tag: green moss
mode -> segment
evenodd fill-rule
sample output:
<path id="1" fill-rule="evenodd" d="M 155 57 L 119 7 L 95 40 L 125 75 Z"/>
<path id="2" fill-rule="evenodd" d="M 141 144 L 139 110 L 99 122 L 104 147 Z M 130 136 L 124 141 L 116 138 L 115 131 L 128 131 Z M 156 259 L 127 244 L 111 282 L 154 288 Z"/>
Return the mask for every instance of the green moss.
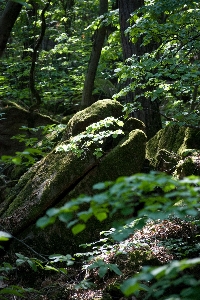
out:
<path id="1" fill-rule="evenodd" d="M 173 171 L 177 163 L 180 158 L 179 156 L 174 153 L 168 151 L 164 149 L 160 149 L 156 155 L 155 160 L 155 166 L 156 170 L 157 170 L 168 173 L 174 172 Z"/>
<path id="2" fill-rule="evenodd" d="M 200 149 L 200 130 L 189 128 L 185 128 L 185 134 L 183 143 L 180 148 L 179 151 L 180 155 L 186 149 Z"/>
<path id="3" fill-rule="evenodd" d="M 131 118 L 128 118 L 125 122 L 123 129 L 126 132 L 131 132 L 132 130 L 139 129 L 143 131 L 145 131 L 145 124 L 141 121 L 135 118 L 129 117 Z"/>
<path id="4" fill-rule="evenodd" d="M 196 149 L 186 149 L 188 148 L 184 149 L 181 153 L 182 158 L 184 158 L 188 156 L 200 156 L 200 151 L 199 151 Z"/>
<path id="5" fill-rule="evenodd" d="M 92 188 L 93 185 L 98 182 L 102 182 L 108 180 L 114 180 L 121 176 L 128 176 L 141 171 L 145 157 L 146 134 L 142 131 L 138 129 L 130 132 L 127 136 L 123 138 L 119 144 L 102 158 L 101 157 L 100 162 L 95 169 L 91 170 L 87 175 L 63 201 L 63 205 L 69 198 L 73 198 L 77 196 L 82 193 L 92 194 L 94 192 Z"/>
<path id="6" fill-rule="evenodd" d="M 174 176 L 178 177 L 179 179 L 184 177 L 187 176 L 193 175 L 200 176 L 200 162 L 199 155 L 197 156 L 191 156 L 187 157 L 183 160 L 180 160 L 176 167 L 176 171 L 174 172 Z"/>
<path id="7" fill-rule="evenodd" d="M 72 136 L 76 135 L 82 132 L 86 129 L 86 127 L 93 123 L 94 123 L 111 116 L 118 118 L 118 117 L 122 116 L 122 110 L 123 106 L 118 102 L 110 99 L 106 99 L 104 100 L 100 100 L 96 102 L 89 107 L 75 114 L 70 120 L 67 125 L 66 132 L 64 135 L 63 140 L 68 139 Z"/>
<path id="8" fill-rule="evenodd" d="M 16 232 L 30 224 L 38 218 L 46 209 L 54 204 L 62 193 L 72 188 L 70 187 L 91 168 L 96 164 L 96 160 L 92 154 L 80 159 L 71 153 L 67 155 L 64 153 L 52 153 L 34 166 L 34 171 L 27 172 L 20 181 L 19 185 L 16 186 L 8 200 L 9 206 L 3 215 L 6 224 L 13 233 Z"/>
<path id="9" fill-rule="evenodd" d="M 138 129 L 130 132 L 128 136 L 123 139 L 102 161 L 100 167 L 102 171 L 104 178 L 111 180 L 113 180 L 121 176 L 128 176 L 141 171 L 142 166 L 145 158 L 145 152 L 146 136 L 143 131 Z"/>
<path id="10" fill-rule="evenodd" d="M 68 115 L 64 117 L 63 117 L 61 122 L 62 124 L 66 124 L 67 125 L 70 120 L 74 115 L 73 113 L 72 115 Z"/>
<path id="11" fill-rule="evenodd" d="M 174 126 L 168 126 L 165 128 L 161 130 L 151 139 L 147 142 L 146 151 L 146 157 L 150 162 L 152 166 L 156 167 L 157 163 L 157 159 L 159 151 L 164 149 L 172 154 L 178 155 L 178 156 L 182 154 L 183 151 L 187 148 L 191 148 L 200 149 L 200 140 L 199 138 L 200 132 L 199 130 L 183 127 L 181 127 L 177 125 L 172 125 Z"/>

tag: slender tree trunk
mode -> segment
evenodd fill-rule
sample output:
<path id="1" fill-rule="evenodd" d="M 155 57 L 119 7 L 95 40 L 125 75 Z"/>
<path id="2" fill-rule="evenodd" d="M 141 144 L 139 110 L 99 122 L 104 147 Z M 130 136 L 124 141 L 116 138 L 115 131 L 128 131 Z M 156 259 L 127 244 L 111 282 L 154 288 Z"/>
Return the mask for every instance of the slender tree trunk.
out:
<path id="1" fill-rule="evenodd" d="M 41 27 L 41 31 L 40 36 L 39 36 L 33 49 L 31 66 L 30 70 L 30 74 L 29 78 L 30 88 L 32 96 L 32 98 L 35 98 L 36 102 L 31 106 L 29 110 L 32 112 L 33 111 L 36 109 L 38 109 L 41 103 L 41 98 L 39 93 L 35 86 L 35 70 L 37 58 L 37 54 L 38 50 L 42 43 L 45 33 L 46 28 L 45 13 L 49 7 L 50 5 L 50 0 L 46 3 L 46 4 L 42 11 L 41 16 L 42 23 Z"/>
<path id="2" fill-rule="evenodd" d="M 4 10 L 1 16 L 0 17 L 0 56 L 1 58 L 3 54 L 11 32 L 15 22 L 17 19 L 19 15 L 22 8 L 22 5 L 16 2 L 10 1 L 8 1 Z"/>
<path id="3" fill-rule="evenodd" d="M 81 108 L 89 107 L 92 103 L 92 95 L 96 73 L 102 49 L 106 35 L 106 26 L 100 24 L 100 26 L 96 32 L 95 31 L 95 36 L 92 50 L 88 67 L 87 73 L 85 79 L 83 92 L 82 97 Z M 99 14 L 102 15 L 107 12 L 108 12 L 108 0 L 100 0 L 100 5 Z"/>
<path id="4" fill-rule="evenodd" d="M 141 46 L 142 42 L 141 38 L 137 40 L 137 42 L 133 44 L 130 40 L 129 36 L 125 35 L 124 31 L 129 27 L 129 19 L 131 14 L 136 10 L 144 5 L 144 0 L 119 0 L 119 16 L 120 24 L 121 38 L 123 53 L 123 57 L 124 61 L 132 56 L 132 55 L 136 55 L 138 58 L 144 54 L 148 52 L 153 50 L 154 45 L 147 45 L 147 47 Z M 155 135 L 156 132 L 162 128 L 161 117 L 159 110 L 159 105 L 158 101 L 152 101 L 147 98 L 141 97 L 139 100 L 143 108 L 142 110 L 139 110 L 133 113 L 133 116 L 139 119 L 145 123 L 146 127 L 146 132 L 148 139 Z M 130 103 L 134 101 L 135 93 L 130 91 L 126 96 L 125 101 Z M 131 78 L 125 83 L 128 85 L 132 82 Z M 136 91 L 137 94 L 140 91 Z"/>

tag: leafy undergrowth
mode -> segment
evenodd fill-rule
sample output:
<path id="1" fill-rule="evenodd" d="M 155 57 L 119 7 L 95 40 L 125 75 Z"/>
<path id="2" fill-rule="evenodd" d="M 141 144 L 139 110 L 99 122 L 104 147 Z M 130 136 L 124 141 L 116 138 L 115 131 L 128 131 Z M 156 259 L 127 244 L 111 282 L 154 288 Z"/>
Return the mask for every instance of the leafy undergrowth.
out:
<path id="1" fill-rule="evenodd" d="M 124 280 L 136 274 L 141 270 L 142 266 L 161 266 L 166 264 L 173 260 L 187 258 L 197 257 L 199 252 L 200 242 L 198 232 L 198 227 L 190 222 L 183 221 L 179 219 L 174 219 L 150 222 L 140 230 L 138 230 L 127 239 L 121 242 L 114 242 L 107 231 L 102 234 L 106 237 L 97 242 L 88 245 L 84 245 L 85 247 L 90 246 L 90 252 L 87 252 L 87 257 L 80 253 L 75 255 L 77 258 L 75 265 L 69 267 L 66 274 L 58 273 L 37 272 L 34 272 L 32 277 L 27 281 L 27 273 L 31 277 L 31 272 L 29 266 L 20 267 L 12 273 L 9 283 L 26 288 L 31 286 L 39 292 L 25 293 L 24 299 L 48 300 L 59 299 L 81 299 L 79 300 L 100 299 L 107 300 L 114 299 L 118 300 L 129 299 L 139 300 L 142 299 L 154 299 L 153 297 L 149 298 L 145 298 L 146 292 L 142 291 L 135 297 L 125 297 L 121 291 L 120 286 Z M 194 268 L 186 272 L 182 272 L 182 275 L 189 275 L 198 276 L 199 269 Z M 16 295 L 14 299 L 23 299 Z M 159 298 L 163 300 L 168 298 Z M 13 299 L 12 297 L 5 299 Z M 151 282 L 148 282 L 149 287 Z"/>
<path id="2" fill-rule="evenodd" d="M 62 208 L 52 208 L 47 211 L 46 215 L 36 223 L 42 227 L 48 226 L 58 218 L 74 230 L 74 234 L 79 234 L 86 226 L 87 221 L 93 214 L 99 222 L 110 216 L 116 223 L 109 231 L 102 231 L 100 240 L 89 244 L 82 244 L 82 252 L 71 255 L 52 254 L 48 257 L 38 254 L 41 260 L 17 253 L 16 269 L 5 264 L 2 269 L 4 277 L 0 278 L 3 288 L 0 293 L 0 299 L 10 299 L 1 297 L 3 291 L 19 299 L 23 293 L 22 289 L 33 288 L 38 290 L 38 292 L 26 290 L 25 299 L 47 300 L 68 299 L 102 299 L 171 300 L 196 300 L 200 292 L 200 263 L 199 252 L 200 246 L 199 215 L 200 205 L 199 200 L 200 184 L 199 177 L 187 177 L 181 180 L 174 179 L 169 176 L 158 173 L 138 174 L 129 177 L 119 178 L 114 182 L 99 183 L 94 186 L 100 192 L 92 196 L 81 196 L 68 202 Z M 90 208 L 85 211 L 83 207 L 83 203 L 90 203 Z M 15 284 L 14 291 L 9 290 L 9 286 Z M 7 254 L 4 261 L 11 261 Z M 10 238 L 4 235 L 3 240 Z M 121 214 L 124 218 L 120 221 Z M 13 259 L 15 254 L 11 255 Z"/>

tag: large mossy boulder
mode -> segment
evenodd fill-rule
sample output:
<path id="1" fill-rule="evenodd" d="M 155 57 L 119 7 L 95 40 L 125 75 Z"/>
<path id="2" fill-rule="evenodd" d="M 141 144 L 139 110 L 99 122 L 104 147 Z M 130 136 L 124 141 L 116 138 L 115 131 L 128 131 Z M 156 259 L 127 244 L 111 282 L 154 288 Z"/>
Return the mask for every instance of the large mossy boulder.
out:
<path id="1" fill-rule="evenodd" d="M 87 193 L 93 193 L 92 186 L 99 181 L 114 180 L 120 176 L 127 176 L 141 171 L 145 157 L 145 152 L 146 136 L 141 129 L 136 129 L 132 130 L 133 126 L 140 128 L 144 128 L 142 122 L 133 119 L 129 122 L 132 126 L 126 126 L 125 135 L 120 137 L 118 144 L 113 149 L 113 145 L 108 149 L 101 158 L 96 158 L 90 149 L 80 157 L 71 152 L 66 153 L 53 151 L 32 167 L 20 179 L 18 183 L 12 190 L 9 196 L 1 205 L 0 218 L 0 223 L 3 228 L 19 238 L 25 239 L 28 244 L 39 249 L 44 253 L 63 252 L 61 253 L 72 252 L 82 242 L 89 241 L 96 238 L 102 229 L 102 224 L 94 220 L 90 224 L 89 229 L 83 237 L 83 241 L 80 241 L 80 237 L 73 237 L 69 229 L 67 230 L 64 224 L 59 221 L 45 230 L 40 230 L 35 228 L 35 221 L 45 213 L 48 208 L 61 205 L 80 194 Z M 97 116 L 107 117 L 111 111 L 115 116 L 120 117 L 120 109 L 121 105 L 109 100 L 103 100 L 94 105 L 95 111 L 98 111 L 97 107 L 99 103 L 101 108 L 108 109 L 108 112 Z M 82 116 L 81 123 L 85 112 L 88 117 L 89 107 L 77 115 Z M 73 118 L 76 119 L 76 128 L 78 128 L 78 119 L 76 114 Z M 95 119 L 87 117 L 93 122 Z M 87 121 L 84 127 L 89 125 Z M 72 126 L 70 132 L 74 132 Z M 113 103 L 113 109 L 110 108 Z"/>
<path id="2" fill-rule="evenodd" d="M 63 140 L 69 139 L 72 136 L 74 136 L 82 132 L 86 129 L 86 127 L 93 123 L 95 123 L 106 118 L 107 117 L 113 117 L 118 118 L 122 116 L 122 112 L 123 106 L 117 101 L 116 101 L 109 99 L 105 99 L 103 100 L 99 100 L 93 104 L 89 107 L 83 110 L 76 113 L 69 121 L 66 128 L 65 133 L 63 137 Z"/>
<path id="3" fill-rule="evenodd" d="M 176 166 L 182 158 L 188 156 L 185 154 L 192 152 L 196 153 L 196 150 L 200 150 L 200 130 L 198 129 L 180 126 L 178 125 L 174 125 L 172 126 L 168 126 L 161 130 L 152 138 L 147 142 L 146 149 L 146 156 L 153 168 L 158 170 L 167 172 L 172 174 L 176 170 Z M 187 173 L 187 175 L 193 175 L 188 173 Z"/>

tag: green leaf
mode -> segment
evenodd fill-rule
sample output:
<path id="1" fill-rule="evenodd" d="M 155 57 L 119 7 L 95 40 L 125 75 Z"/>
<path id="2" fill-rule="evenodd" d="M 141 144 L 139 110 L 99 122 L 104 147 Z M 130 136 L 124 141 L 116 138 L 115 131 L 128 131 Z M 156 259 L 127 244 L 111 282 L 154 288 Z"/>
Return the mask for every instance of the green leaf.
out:
<path id="1" fill-rule="evenodd" d="M 54 223 L 56 219 L 56 217 L 52 217 L 50 218 L 46 216 L 43 217 L 38 220 L 37 219 L 36 225 L 37 227 L 44 228 L 49 225 Z"/>
<path id="2" fill-rule="evenodd" d="M 58 219 L 59 217 L 59 220 L 65 223 L 69 223 L 69 221 L 71 221 L 74 216 L 74 214 L 72 213 L 61 213 L 63 214 L 59 214 Z"/>
<path id="3" fill-rule="evenodd" d="M 27 262 L 27 260 L 23 259 L 17 259 L 16 261 L 16 265 L 19 266 Z"/>
<path id="4" fill-rule="evenodd" d="M 59 268 L 59 271 L 64 274 L 66 275 L 68 273 L 67 269 L 63 268 Z"/>
<path id="5" fill-rule="evenodd" d="M 127 280 L 122 284 L 121 289 L 125 296 L 127 296 L 127 297 L 133 294 L 138 291 L 140 286 L 138 282 L 137 278 L 131 278 Z"/>
<path id="6" fill-rule="evenodd" d="M 46 213 L 47 215 L 47 216 L 51 217 L 57 215 L 59 213 L 59 209 L 55 208 L 52 208 L 48 209 Z"/>
<path id="7" fill-rule="evenodd" d="M 116 264 L 109 264 L 109 269 L 113 271 L 118 275 L 122 275 L 122 272 L 121 272 Z"/>
<path id="8" fill-rule="evenodd" d="M 34 261 L 30 260 L 27 261 L 31 268 L 36 272 L 37 270 L 37 266 Z"/>
<path id="9" fill-rule="evenodd" d="M 75 235 L 83 231 L 86 227 L 86 225 L 84 224 L 78 224 L 72 227 L 72 233 Z"/>
<path id="10" fill-rule="evenodd" d="M 43 268 L 46 270 L 59 272 L 59 268 L 58 270 L 57 268 L 47 265 Z"/>
<path id="11" fill-rule="evenodd" d="M 56 262 L 66 262 L 68 266 L 74 264 L 74 263 L 73 259 L 74 260 L 71 255 L 67 254 L 66 256 L 59 254 L 52 254 L 54 255 L 51 255 L 50 254 L 49 259 L 53 260 L 54 264 Z"/>
<path id="12" fill-rule="evenodd" d="M 17 165 L 20 165 L 22 161 L 21 157 L 14 157 L 12 160 L 13 163 Z"/>
<path id="13" fill-rule="evenodd" d="M 25 152 L 29 154 L 35 155 L 36 154 L 41 154 L 44 152 L 40 149 L 36 148 L 28 148 L 26 149 L 25 149 L 23 153 Z"/>
<path id="14" fill-rule="evenodd" d="M 95 217 L 100 221 L 102 221 L 106 219 L 108 217 L 106 212 L 100 212 L 98 213 L 99 212 L 95 213 Z"/>
<path id="15" fill-rule="evenodd" d="M 96 184 L 93 186 L 93 189 L 102 190 L 106 188 L 106 186 L 105 182 L 101 182 Z"/>
<path id="16" fill-rule="evenodd" d="M 123 127 L 124 126 L 124 122 L 119 120 L 118 119 L 117 124 L 118 126 Z"/>
<path id="17" fill-rule="evenodd" d="M 92 216 L 92 213 L 87 211 L 82 211 L 84 212 L 81 212 L 77 214 L 80 220 L 85 221 L 83 222 L 87 222 Z"/>
<path id="18" fill-rule="evenodd" d="M 0 241 L 6 241 L 10 239 L 11 237 L 12 239 L 12 235 L 6 232 L 2 231 L 0 231 Z"/>
<path id="19" fill-rule="evenodd" d="M 103 278 L 107 272 L 109 268 L 108 267 L 107 265 L 103 265 L 105 266 L 101 266 L 99 269 L 98 273 L 101 279 L 102 278 Z"/>
<path id="20" fill-rule="evenodd" d="M 21 288 L 17 286 L 18 287 L 12 286 L 8 287 L 7 287 L 0 290 L 0 295 L 8 294 L 11 295 L 20 297 L 24 297 L 23 295 L 25 292 L 26 291 Z M 5 299 L 4 297 L 3 299 Z"/>

